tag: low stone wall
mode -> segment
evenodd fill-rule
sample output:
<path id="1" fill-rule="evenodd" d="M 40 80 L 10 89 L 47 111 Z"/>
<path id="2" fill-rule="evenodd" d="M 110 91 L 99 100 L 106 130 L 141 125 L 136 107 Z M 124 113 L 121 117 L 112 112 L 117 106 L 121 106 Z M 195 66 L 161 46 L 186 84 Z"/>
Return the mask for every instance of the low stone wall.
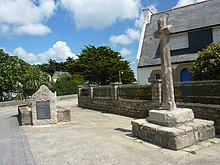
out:
<path id="1" fill-rule="evenodd" d="M 31 108 L 25 105 L 23 106 L 19 106 L 18 109 L 18 119 L 19 125 L 32 125 L 32 113 Z"/>
<path id="2" fill-rule="evenodd" d="M 126 116 L 136 118 L 144 118 L 148 117 L 148 111 L 154 109 L 159 107 L 154 106 L 152 102 L 150 101 L 129 100 L 116 100 L 99 98 L 79 97 L 78 99 L 78 103 L 79 107 L 92 109 L 95 110 Z M 178 108 L 179 107 L 186 108 L 191 108 L 193 111 L 196 118 L 214 121 L 216 130 L 217 133 L 220 134 L 220 106 L 218 105 L 199 104 L 193 103 L 177 103 Z"/>
<path id="3" fill-rule="evenodd" d="M 75 98 L 77 98 L 77 94 L 71 94 L 73 95 L 69 95 L 57 96 L 57 101 L 60 100 L 65 100 Z"/>
<path id="4" fill-rule="evenodd" d="M 10 101 L 0 102 L 0 107 L 13 106 L 18 106 L 27 104 L 30 100 L 13 100 L 15 101 Z"/>
<path id="5" fill-rule="evenodd" d="M 27 104 L 30 102 L 30 99 L 26 99 L 28 100 L 16 100 L 10 101 L 0 102 L 0 107 L 13 106 L 19 106 Z M 72 94 L 74 95 L 69 95 L 57 96 L 57 101 L 60 100 L 65 100 L 75 98 L 77 98 L 77 94 Z"/>
<path id="6" fill-rule="evenodd" d="M 79 97 L 78 100 L 78 105 L 79 107 L 91 109 L 109 113 L 117 114 L 130 117 L 137 118 L 144 118 L 149 115 L 148 114 L 149 110 L 153 109 L 154 107 L 151 101 L 147 101 L 123 100 L 101 99 L 103 98 L 93 98 Z"/>

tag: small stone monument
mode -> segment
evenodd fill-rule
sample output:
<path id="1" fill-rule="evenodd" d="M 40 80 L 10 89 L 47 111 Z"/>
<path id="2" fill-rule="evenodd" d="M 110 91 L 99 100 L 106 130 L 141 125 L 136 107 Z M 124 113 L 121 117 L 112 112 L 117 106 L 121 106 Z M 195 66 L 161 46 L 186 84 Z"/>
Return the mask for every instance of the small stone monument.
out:
<path id="1" fill-rule="evenodd" d="M 181 108 L 177 108 L 175 102 L 173 82 L 172 73 L 171 61 L 169 43 L 169 36 L 173 31 L 172 25 L 167 25 L 167 18 L 161 18 L 158 22 L 158 30 L 154 34 L 155 38 L 159 38 L 160 42 L 161 67 L 162 75 L 162 89 L 163 93 L 162 98 L 162 109 L 149 111 L 149 116 L 147 120 L 143 119 L 134 120 L 131 122 L 132 126 L 132 131 L 133 135 L 152 143 L 162 147 L 177 150 L 194 144 L 198 142 L 215 136 L 215 130 L 213 121 L 202 120 L 198 119 L 194 119 L 194 115 L 192 109 Z"/>
<path id="2" fill-rule="evenodd" d="M 43 85 L 42 85 L 38 91 L 32 96 L 32 121 L 33 125 L 40 125 L 55 124 L 57 123 L 57 119 L 56 102 L 55 95 L 49 90 L 47 86 Z"/>

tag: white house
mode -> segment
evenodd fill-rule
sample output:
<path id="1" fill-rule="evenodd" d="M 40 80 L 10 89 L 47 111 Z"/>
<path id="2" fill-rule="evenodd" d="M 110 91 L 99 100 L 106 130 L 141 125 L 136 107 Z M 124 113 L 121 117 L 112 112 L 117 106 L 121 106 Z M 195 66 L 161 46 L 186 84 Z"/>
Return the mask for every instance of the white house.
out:
<path id="1" fill-rule="evenodd" d="M 170 35 L 170 39 L 171 59 L 173 71 L 173 77 L 174 81 L 190 81 L 191 77 L 189 71 L 189 70 L 193 65 L 193 63 L 196 59 L 198 52 L 205 48 L 213 42 L 220 41 L 220 0 L 207 0 L 200 2 L 189 5 L 171 9 L 166 11 L 155 13 L 151 12 L 148 8 L 144 10 L 144 14 L 145 22 L 144 22 L 137 55 L 137 70 L 138 84 L 142 85 L 150 83 L 151 80 L 161 78 L 160 67 L 159 39 L 154 38 L 153 34 L 157 29 L 157 22 L 160 18 L 164 17 L 168 19 L 168 24 L 173 25 L 174 29 L 174 33 Z"/>

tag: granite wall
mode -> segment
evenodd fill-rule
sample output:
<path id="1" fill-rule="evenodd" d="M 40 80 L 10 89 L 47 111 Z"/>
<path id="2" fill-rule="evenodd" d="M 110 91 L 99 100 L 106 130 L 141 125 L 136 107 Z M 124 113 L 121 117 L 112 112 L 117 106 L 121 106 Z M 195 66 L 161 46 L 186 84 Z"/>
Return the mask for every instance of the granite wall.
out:
<path id="1" fill-rule="evenodd" d="M 125 100 L 115 100 L 109 99 L 93 98 L 79 97 L 78 100 L 78 105 L 79 107 L 91 109 L 109 113 L 111 113 L 126 116 L 136 118 L 143 118 L 147 116 L 150 109 L 151 109 L 154 107 L 151 101 L 143 101 Z"/>

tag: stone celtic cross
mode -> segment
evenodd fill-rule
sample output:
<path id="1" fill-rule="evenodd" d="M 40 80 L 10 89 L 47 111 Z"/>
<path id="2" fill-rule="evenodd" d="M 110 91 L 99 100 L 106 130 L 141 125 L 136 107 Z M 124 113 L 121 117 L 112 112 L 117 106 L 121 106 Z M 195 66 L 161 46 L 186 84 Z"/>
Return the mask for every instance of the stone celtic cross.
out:
<path id="1" fill-rule="evenodd" d="M 163 96 L 162 103 L 162 109 L 167 110 L 175 110 L 176 108 L 174 93 L 173 80 L 171 62 L 170 52 L 169 39 L 169 34 L 173 33 L 174 30 L 172 25 L 167 25 L 167 20 L 166 18 L 162 18 L 157 22 L 158 26 L 158 29 L 155 33 L 154 31 L 154 36 L 155 38 L 159 38 L 160 48 L 161 67 L 162 79 L 162 89 L 163 93 L 162 98 Z"/>

